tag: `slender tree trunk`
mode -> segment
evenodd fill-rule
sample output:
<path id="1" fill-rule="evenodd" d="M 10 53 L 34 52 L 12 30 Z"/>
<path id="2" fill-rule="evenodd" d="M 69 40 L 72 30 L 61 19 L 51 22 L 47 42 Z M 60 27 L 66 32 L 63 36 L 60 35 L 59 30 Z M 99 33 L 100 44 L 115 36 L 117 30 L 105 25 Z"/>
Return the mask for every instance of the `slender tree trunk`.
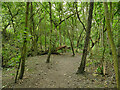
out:
<path id="1" fill-rule="evenodd" d="M 22 79 L 24 74 L 25 66 L 25 61 L 27 53 L 27 49 L 26 51 L 27 47 L 27 42 L 26 37 L 27 39 L 27 34 L 28 33 L 24 32 L 24 38 L 23 45 L 21 53 L 21 63 L 20 70 L 19 79 Z M 29 2 L 27 2 L 26 11 L 25 25 L 25 31 L 27 31 L 28 25 L 28 18 L 29 6 Z"/>
<path id="2" fill-rule="evenodd" d="M 47 48 L 46 44 L 47 40 L 46 41 L 47 37 L 46 32 L 45 30 L 45 50 L 46 52 Z"/>
<path id="3" fill-rule="evenodd" d="M 56 26 L 55 29 L 56 38 L 55 42 L 57 42 L 58 39 L 57 28 Z"/>
<path id="4" fill-rule="evenodd" d="M 106 71 L 106 61 L 104 59 L 105 52 L 106 48 L 105 50 L 105 45 L 103 46 L 104 50 L 103 48 L 102 60 L 100 61 L 102 61 L 102 65 L 101 70 L 102 70 L 102 74 L 105 75 Z M 103 70 L 102 68 L 103 66 Z"/>
<path id="5" fill-rule="evenodd" d="M 80 39 L 84 30 L 83 29 L 79 36 L 77 42 L 77 49 L 79 47 Z"/>
<path id="6" fill-rule="evenodd" d="M 119 27 L 118 27 L 118 66 L 119 66 L 119 77 L 120 77 L 120 23 L 118 24 Z M 120 2 L 119 2 L 120 3 Z M 120 79 L 120 78 L 119 78 Z"/>
<path id="7" fill-rule="evenodd" d="M 0 76 L 3 76 L 2 75 L 2 42 L 3 44 L 2 39 L 2 35 L 1 33 L 0 36 Z M 0 27 L 2 27 L 2 16 L 0 16 Z M 1 77 L 0 82 L 0 89 L 2 89 L 2 77 Z M 2 12 L 2 4 L 0 4 L 0 12 Z M 0 30 L 0 33 L 3 31 L 1 30 Z"/>
<path id="8" fill-rule="evenodd" d="M 64 46 L 66 43 L 66 32 L 64 30 Z"/>
<path id="9" fill-rule="evenodd" d="M 33 37 L 33 30 L 32 17 L 32 7 L 31 5 L 30 12 L 30 22 L 27 24 L 31 24 L 29 25 L 30 29 L 30 32 Z M 31 52 L 33 49 L 33 44 L 34 38 L 30 38 L 32 39 L 31 43 L 32 45 L 31 48 Z"/>
<path id="10" fill-rule="evenodd" d="M 44 40 L 45 44 L 45 52 L 47 50 L 47 46 L 46 45 L 47 41 L 47 37 L 46 26 L 46 22 L 45 23 L 44 29 L 45 37 L 45 42 Z M 45 19 L 46 20 L 46 16 Z"/>
<path id="11" fill-rule="evenodd" d="M 42 28 L 40 21 L 41 23 L 40 19 L 41 20 L 40 18 L 39 23 L 39 33 L 40 45 L 40 51 L 42 51 L 42 31 L 41 26 Z M 44 28 L 46 34 L 46 30 L 44 26 Z M 46 22 L 45 25 L 46 27 Z M 40 12 L 40 14 L 41 14 L 41 13 Z"/>
<path id="12" fill-rule="evenodd" d="M 44 31 L 45 37 L 44 41 L 45 45 L 44 48 L 45 46 L 45 52 L 47 49 L 47 44 L 46 46 L 47 42 L 47 37 L 46 26 L 46 22 L 45 22 Z M 45 21 L 47 20 L 45 15 Z"/>
<path id="13" fill-rule="evenodd" d="M 102 74 L 105 75 L 106 69 L 106 61 L 104 60 L 105 50 L 106 50 L 105 43 L 105 37 L 104 33 L 105 23 L 105 19 L 104 17 L 103 24 L 102 34 L 101 41 L 103 49 L 102 59 L 101 60 L 102 65 L 101 70 L 102 70 Z M 103 66 L 103 70 L 102 68 Z"/>
<path id="14" fill-rule="evenodd" d="M 71 37 L 73 50 L 74 50 L 74 36 L 75 38 L 74 33 L 75 31 L 74 30 L 75 26 L 74 19 L 72 16 L 72 28 Z M 75 56 L 75 53 L 72 55 Z M 74 13 L 74 12 L 73 11 L 73 13 Z"/>
<path id="15" fill-rule="evenodd" d="M 84 46 L 82 58 L 80 66 L 78 68 L 77 74 L 83 73 L 85 69 L 86 61 L 86 59 L 88 51 L 88 49 L 87 51 L 90 37 L 91 28 L 92 20 L 92 16 L 93 10 L 94 2 L 90 2 L 89 12 L 88 21 L 88 25 L 86 33 L 86 37 L 85 41 L 84 45 L 85 44 Z"/>
<path id="16" fill-rule="evenodd" d="M 64 45 L 66 45 L 66 33 L 65 29 L 63 33 L 64 39 Z M 66 52 L 66 49 L 64 49 L 64 52 Z"/>
<path id="17" fill-rule="evenodd" d="M 59 25 L 59 41 L 61 47 L 62 45 L 62 41 L 61 30 L 61 25 Z M 60 16 L 59 17 L 60 19 Z M 61 22 L 61 19 L 60 20 Z"/>
<path id="18" fill-rule="evenodd" d="M 40 28 L 40 50 L 42 50 L 42 37 L 41 39 L 42 35 L 41 33 L 42 33 L 41 28 L 40 27 L 39 30 Z"/>
<path id="19" fill-rule="evenodd" d="M 18 75 L 20 67 L 21 61 L 21 57 L 19 60 L 19 64 L 17 70 L 15 78 L 15 83 L 17 83 Z"/>
<path id="20" fill-rule="evenodd" d="M 62 35 L 61 28 L 61 24 L 59 26 L 59 38 L 60 46 L 62 46 L 62 36 L 61 33 Z M 60 2 L 59 7 L 59 19 L 61 23 L 62 18 L 61 14 L 62 10 L 62 8 L 61 3 L 63 2 Z"/>
<path id="21" fill-rule="evenodd" d="M 118 66 L 119 66 L 119 77 L 120 77 L 120 23 L 118 23 L 118 26 L 119 26 L 118 28 Z M 118 2 L 118 9 L 120 9 L 120 1 Z M 118 18 L 120 15 L 118 15 Z M 120 81 L 120 78 L 119 78 L 119 81 Z M 120 11 L 120 10 L 119 10 Z"/>
<path id="22" fill-rule="evenodd" d="M 105 74 L 106 70 L 105 72 L 106 66 L 106 61 L 104 59 L 105 51 L 106 49 L 104 41 L 104 34 L 103 32 L 103 37 L 102 42 L 103 52 L 101 62 L 102 65 L 101 66 L 102 74 L 105 75 Z M 103 30 L 104 30 L 104 29 L 103 28 Z"/>
<path id="23" fill-rule="evenodd" d="M 120 77 L 120 27 L 118 28 L 119 31 L 118 31 L 118 34 L 119 36 L 118 36 L 118 66 L 119 66 L 119 77 Z M 120 23 L 119 26 L 120 26 Z M 120 79 L 120 78 L 119 78 Z M 120 80 L 119 81 L 120 81 Z"/>
<path id="24" fill-rule="evenodd" d="M 74 47 L 73 46 L 73 42 L 70 36 L 70 34 L 68 30 L 67 29 L 69 39 L 70 41 L 72 51 L 73 55 L 71 56 L 75 56 Z"/>
<path id="25" fill-rule="evenodd" d="M 118 90 L 120 90 L 120 80 L 118 66 L 118 59 L 116 49 L 116 47 L 113 40 L 111 29 L 110 20 L 111 22 L 110 18 L 110 14 L 108 10 L 108 3 L 106 2 L 104 2 L 105 18 L 106 20 L 107 31 L 110 45 L 111 45 L 112 54 L 114 62 L 114 69 L 116 77 L 116 81 Z"/>
<path id="26" fill-rule="evenodd" d="M 50 15 L 50 22 L 51 26 L 50 35 L 49 47 L 49 51 L 46 63 L 49 63 L 50 61 L 51 52 L 52 48 L 51 50 L 52 46 L 51 44 L 53 43 L 51 43 L 52 37 L 52 15 L 51 6 L 51 2 L 49 2 Z"/>
<path id="27" fill-rule="evenodd" d="M 66 30 L 64 28 L 63 33 L 63 35 L 64 39 L 62 41 L 65 46 L 66 42 Z M 63 7 L 62 8 L 63 4 L 62 1 L 60 5 L 61 14 L 63 15 Z M 62 21 L 62 17 L 64 17 L 62 16 L 61 15 L 61 19 L 60 23 Z M 63 51 L 66 52 L 66 49 Z"/>
<path id="28" fill-rule="evenodd" d="M 32 47 L 33 53 L 32 51 L 34 57 L 37 53 L 37 37 L 35 28 L 35 24 L 33 14 L 33 6 L 31 1 L 31 14 L 32 18 L 31 16 L 32 27 L 33 33 L 32 31 L 33 36 Z"/>

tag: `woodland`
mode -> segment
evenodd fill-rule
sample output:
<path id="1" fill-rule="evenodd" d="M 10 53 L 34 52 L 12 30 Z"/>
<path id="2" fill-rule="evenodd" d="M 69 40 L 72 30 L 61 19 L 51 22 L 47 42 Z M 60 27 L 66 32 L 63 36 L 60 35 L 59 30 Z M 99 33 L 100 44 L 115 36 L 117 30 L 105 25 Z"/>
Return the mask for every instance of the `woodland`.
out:
<path id="1" fill-rule="evenodd" d="M 2 88 L 116 88 L 120 90 L 120 2 L 69 2 L 63 1 L 65 2 L 2 2 L 2 32 L 1 30 L 2 36 L 2 62 L 1 67 L 2 65 Z"/>

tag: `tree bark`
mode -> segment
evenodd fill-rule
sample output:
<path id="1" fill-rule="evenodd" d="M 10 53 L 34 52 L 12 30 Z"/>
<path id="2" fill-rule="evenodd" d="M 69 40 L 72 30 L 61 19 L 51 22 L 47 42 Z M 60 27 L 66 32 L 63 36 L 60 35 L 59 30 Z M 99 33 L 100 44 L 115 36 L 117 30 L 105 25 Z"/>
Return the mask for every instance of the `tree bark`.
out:
<path id="1" fill-rule="evenodd" d="M 85 69 L 86 61 L 86 59 L 88 51 L 87 49 L 88 49 L 89 42 L 91 29 L 92 20 L 92 16 L 93 10 L 94 2 L 90 2 L 89 12 L 88 21 L 88 25 L 86 33 L 85 44 L 84 42 L 85 45 L 84 46 L 82 58 L 80 66 L 78 68 L 77 74 L 83 73 Z"/>
<path id="2" fill-rule="evenodd" d="M 61 28 L 61 24 L 59 26 L 59 41 L 60 47 L 62 45 L 62 41 Z M 58 6 L 60 7 L 59 14 L 59 19 L 61 23 L 61 18 L 62 18 L 61 15 L 60 10 L 61 12 L 61 5 Z"/>
<path id="3" fill-rule="evenodd" d="M 82 34 L 84 30 L 82 30 L 79 36 L 77 41 L 77 45 L 76 45 L 78 49 L 80 41 Z"/>
<path id="4" fill-rule="evenodd" d="M 47 37 L 46 26 L 46 22 L 45 23 L 44 30 L 45 38 L 44 43 L 45 41 L 45 52 L 47 49 Z M 45 19 L 46 20 L 46 16 Z"/>
<path id="5" fill-rule="evenodd" d="M 119 77 L 120 77 L 120 27 L 119 27 L 120 26 L 120 23 L 118 24 L 118 66 L 119 66 Z M 120 2 L 119 3 L 120 4 Z M 118 8 L 120 7 L 120 6 Z M 120 79 L 120 78 L 119 78 Z M 120 81 L 120 80 L 119 81 Z"/>
<path id="6" fill-rule="evenodd" d="M 70 41 L 70 43 L 73 55 L 71 56 L 75 56 L 74 47 L 73 46 L 73 42 L 70 35 L 69 31 L 67 29 L 69 39 Z"/>
<path id="7" fill-rule="evenodd" d="M 51 44 L 52 36 L 52 15 L 51 6 L 51 2 L 49 2 L 49 7 L 50 11 L 49 16 L 50 14 L 50 22 L 51 26 L 50 35 L 49 47 L 49 51 L 46 63 L 49 63 L 50 61 L 51 52 L 52 44 L 51 46 L 52 42 Z"/>
<path id="8" fill-rule="evenodd" d="M 119 66 L 119 77 L 120 77 L 120 27 L 118 29 L 119 30 L 119 33 L 118 32 L 119 36 L 118 36 L 118 66 Z M 120 25 L 119 25 L 120 26 Z M 120 79 L 120 78 L 119 78 Z M 119 81 L 120 81 L 120 80 Z"/>
<path id="9" fill-rule="evenodd" d="M 104 3 L 105 16 L 106 22 L 107 30 L 109 41 L 111 47 L 112 53 L 114 64 L 114 69 L 116 77 L 116 81 L 118 90 L 120 90 L 120 80 L 118 66 L 118 59 L 116 49 L 116 47 L 113 40 L 111 29 L 111 25 L 110 21 L 111 23 L 110 14 L 108 10 L 108 4 L 109 3 L 105 2 Z"/>
<path id="10" fill-rule="evenodd" d="M 104 33 L 105 23 L 105 19 L 104 17 L 103 24 L 102 34 L 101 41 L 102 45 L 101 46 L 103 47 L 102 60 L 101 58 L 102 67 L 101 66 L 102 73 L 104 76 L 106 73 L 106 63 L 105 59 L 104 61 L 106 48 L 105 43 L 105 37 Z M 102 68 L 103 67 L 103 70 Z"/>
<path id="11" fill-rule="evenodd" d="M 22 79 L 23 77 L 24 72 L 25 68 L 25 61 L 27 53 L 26 48 L 27 50 L 27 42 L 26 37 L 27 39 L 27 33 L 26 33 L 28 25 L 28 18 L 29 6 L 29 2 L 27 2 L 26 11 L 25 25 L 24 39 L 23 44 L 23 45 L 21 53 L 21 63 L 20 70 L 19 79 Z"/>
<path id="12" fill-rule="evenodd" d="M 31 27 L 33 37 L 32 44 L 32 49 L 33 51 L 32 52 L 33 56 L 37 55 L 37 37 L 35 27 L 34 17 L 32 16 L 34 16 L 33 13 L 33 6 L 31 1 L 31 20 L 32 24 L 31 25 L 32 29 Z"/>

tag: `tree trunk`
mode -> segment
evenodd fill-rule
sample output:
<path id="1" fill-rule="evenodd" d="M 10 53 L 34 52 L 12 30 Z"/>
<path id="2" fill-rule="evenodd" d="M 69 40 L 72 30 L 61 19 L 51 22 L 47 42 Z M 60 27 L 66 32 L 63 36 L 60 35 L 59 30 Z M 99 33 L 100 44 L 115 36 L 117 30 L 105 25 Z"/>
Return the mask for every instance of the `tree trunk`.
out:
<path id="1" fill-rule="evenodd" d="M 104 2 L 105 18 L 106 20 L 107 31 L 110 45 L 111 46 L 112 54 L 114 62 L 114 69 L 116 77 L 117 88 L 120 90 L 120 80 L 118 66 L 118 59 L 116 49 L 116 47 L 113 40 L 111 29 L 110 20 L 111 22 L 110 18 L 110 14 L 108 10 L 108 3 L 106 2 Z"/>
<path id="2" fill-rule="evenodd" d="M 74 17 L 70 17 L 72 18 L 72 27 L 71 36 L 72 46 L 73 56 L 75 56 L 74 47 L 74 33 L 75 31 L 74 30 L 75 26 Z M 74 13 L 74 12 L 73 11 L 73 13 Z"/>
<path id="3" fill-rule="evenodd" d="M 52 17 L 51 6 L 51 2 L 49 2 L 49 7 L 50 11 L 49 15 L 50 13 L 50 22 L 51 26 L 50 35 L 49 47 L 49 51 L 46 63 L 49 63 L 50 61 L 51 52 L 52 48 L 51 50 L 52 46 L 51 44 L 53 43 L 51 43 L 52 37 Z"/>
<path id="4" fill-rule="evenodd" d="M 38 29 L 40 29 L 39 33 L 40 32 L 39 36 L 40 40 L 40 50 L 42 50 L 42 37 L 41 39 L 42 35 L 41 32 L 42 34 L 41 28 Z M 39 26 L 40 28 L 40 25 Z"/>
<path id="5" fill-rule="evenodd" d="M 45 46 L 45 52 L 47 49 L 47 45 L 46 47 L 47 41 L 47 37 L 46 26 L 46 22 L 45 22 L 44 31 L 45 37 L 44 42 L 45 44 L 44 48 Z M 45 21 L 47 20 L 45 15 Z"/>
<path id="6" fill-rule="evenodd" d="M 61 30 L 61 25 L 59 25 L 59 39 L 60 47 L 62 45 L 62 41 Z M 60 16 L 59 17 L 60 19 Z M 61 19 L 60 20 L 61 22 Z"/>
<path id="7" fill-rule="evenodd" d="M 104 59 L 105 52 L 106 48 L 105 45 L 104 41 L 105 43 L 104 39 L 105 39 L 103 31 L 104 29 L 102 30 L 103 36 L 101 37 L 103 37 L 102 41 L 103 53 L 102 54 L 101 65 L 102 63 L 101 68 L 102 74 L 105 75 L 106 71 L 106 61 Z"/>
<path id="8" fill-rule="evenodd" d="M 118 37 L 118 66 L 119 66 L 119 77 L 120 77 L 120 27 L 118 28 L 119 31 L 118 31 L 118 35 L 119 35 Z M 120 25 L 119 25 L 120 26 Z M 119 79 L 120 79 L 120 78 Z"/>
<path id="9" fill-rule="evenodd" d="M 119 66 L 119 77 L 120 77 L 120 27 L 118 27 L 118 66 Z M 120 23 L 117 25 L 120 26 Z M 119 3 L 120 4 L 120 2 Z M 120 79 L 120 78 L 119 78 Z"/>
<path id="10" fill-rule="evenodd" d="M 32 16 L 34 16 L 33 13 L 33 6 L 31 1 L 31 19 L 32 25 L 31 23 L 32 27 L 31 29 L 32 29 L 33 40 L 32 41 L 32 49 L 33 51 L 32 52 L 33 56 L 37 55 L 37 37 L 35 27 L 34 17 Z"/>
<path id="11" fill-rule="evenodd" d="M 86 61 L 86 59 L 88 51 L 88 49 L 87 51 L 90 37 L 91 28 L 92 20 L 92 16 L 93 10 L 94 2 L 90 2 L 89 12 L 88 21 L 88 25 L 86 33 L 86 37 L 85 41 L 84 45 L 85 44 L 84 46 L 82 58 L 80 66 L 78 68 L 77 74 L 83 73 L 85 69 Z"/>
<path id="12" fill-rule="evenodd" d="M 78 38 L 77 43 L 77 48 L 79 48 L 79 44 L 82 34 L 84 30 L 82 30 Z"/>
<path id="13" fill-rule="evenodd" d="M 118 27 L 118 66 L 119 66 L 119 77 L 120 77 L 120 27 Z M 118 9 L 120 9 L 120 0 L 118 4 Z M 120 23 L 117 25 L 120 26 Z M 120 78 L 119 78 L 119 81 L 120 81 Z M 120 10 L 119 10 L 120 11 Z M 119 16 L 118 16 L 119 17 Z"/>
<path id="14" fill-rule="evenodd" d="M 69 39 L 70 41 L 72 51 L 73 55 L 71 56 L 75 56 L 74 47 L 73 46 L 73 42 L 70 35 L 69 31 L 67 29 Z"/>
<path id="15" fill-rule="evenodd" d="M 25 68 L 25 61 L 27 53 L 26 48 L 27 50 L 27 42 L 26 37 L 27 39 L 27 34 L 28 33 L 24 32 L 24 38 L 23 45 L 21 53 L 21 63 L 20 70 L 19 79 L 22 79 L 23 77 L 24 72 Z M 26 11 L 25 25 L 25 31 L 27 31 L 28 23 L 28 18 L 29 6 L 29 2 L 27 2 Z"/>
<path id="16" fill-rule="evenodd" d="M 45 35 L 45 41 L 44 39 L 45 45 L 45 52 L 47 49 L 47 45 L 46 47 L 47 43 L 47 36 L 46 29 L 44 27 L 45 31 L 44 29 Z"/>
<path id="17" fill-rule="evenodd" d="M 102 65 L 101 64 L 102 67 L 101 68 L 103 76 L 104 74 L 105 76 L 106 70 L 106 61 L 104 60 L 105 56 L 104 58 L 105 54 L 105 49 L 106 51 L 105 42 L 105 37 L 104 33 L 105 23 L 105 19 L 104 17 L 103 24 L 102 34 L 101 41 L 103 49 L 102 57 L 101 61 Z M 103 70 L 102 68 L 103 67 Z"/>
<path id="18" fill-rule="evenodd" d="M 59 42 L 61 47 L 62 45 L 62 36 L 61 33 L 62 35 L 61 28 L 61 24 L 59 26 Z M 63 2 L 60 2 L 59 7 L 59 19 L 61 23 L 62 18 L 61 14 L 62 10 L 62 8 L 61 3 Z"/>

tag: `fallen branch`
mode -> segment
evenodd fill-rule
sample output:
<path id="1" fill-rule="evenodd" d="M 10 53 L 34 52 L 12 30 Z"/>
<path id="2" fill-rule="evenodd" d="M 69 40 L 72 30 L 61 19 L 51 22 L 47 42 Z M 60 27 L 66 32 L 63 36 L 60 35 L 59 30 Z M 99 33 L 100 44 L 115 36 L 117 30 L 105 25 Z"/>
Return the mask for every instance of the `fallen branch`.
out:
<path id="1" fill-rule="evenodd" d="M 68 49 L 70 48 L 65 45 L 61 46 L 60 46 L 54 49 L 52 49 L 51 54 L 54 54 L 59 55 L 61 54 L 57 51 L 59 50 Z M 45 50 L 47 51 L 40 51 L 36 54 L 39 55 L 44 55 L 48 54 L 49 50 Z M 33 56 L 31 52 L 32 51 L 30 51 L 27 56 L 30 57 L 28 56 Z"/>

